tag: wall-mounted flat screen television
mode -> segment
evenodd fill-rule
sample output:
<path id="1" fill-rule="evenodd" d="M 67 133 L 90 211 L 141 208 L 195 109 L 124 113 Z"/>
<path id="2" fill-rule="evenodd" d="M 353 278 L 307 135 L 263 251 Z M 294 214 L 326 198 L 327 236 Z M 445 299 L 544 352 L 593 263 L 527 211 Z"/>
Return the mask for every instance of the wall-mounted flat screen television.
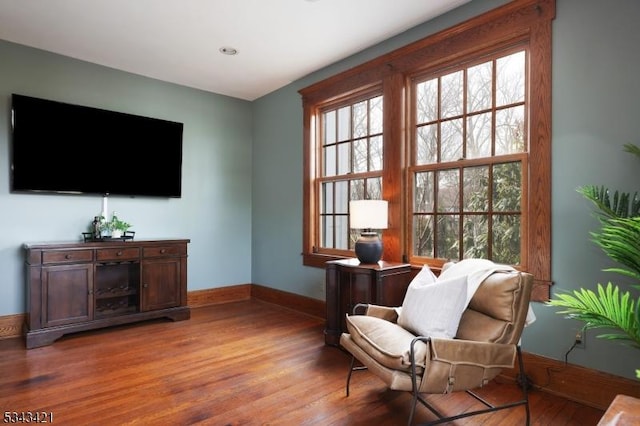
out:
<path id="1" fill-rule="evenodd" d="M 75 193 L 165 197 L 181 197 L 183 123 L 176 122 L 13 94 L 12 98 L 11 177 L 11 192 Z"/>

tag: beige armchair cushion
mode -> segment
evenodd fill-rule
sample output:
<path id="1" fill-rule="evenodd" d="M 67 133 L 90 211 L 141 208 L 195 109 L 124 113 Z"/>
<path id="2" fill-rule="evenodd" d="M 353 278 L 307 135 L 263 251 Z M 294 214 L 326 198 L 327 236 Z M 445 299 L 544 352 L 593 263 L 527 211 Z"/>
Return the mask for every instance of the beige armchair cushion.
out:
<path id="1" fill-rule="evenodd" d="M 517 297 L 517 293 L 522 291 L 521 280 L 532 279 L 530 275 L 517 272 L 502 272 L 488 276 L 476 291 L 461 319 L 457 332 L 456 337 L 461 339 L 501 343 L 517 343 L 511 338 L 516 334 L 520 334 L 521 330 L 513 329 L 523 322 L 518 316 L 526 313 L 526 307 L 518 306 L 518 301 L 523 300 L 528 306 L 528 295 L 525 299 Z"/>
<path id="2" fill-rule="evenodd" d="M 397 324 L 398 314 L 398 310 L 396 307 L 392 307 L 376 305 L 369 304 L 367 307 L 366 315 L 377 317 Z"/>
<path id="3" fill-rule="evenodd" d="M 398 325 L 381 318 L 365 315 L 351 315 L 346 318 L 347 328 L 352 339 L 360 348 L 385 367 L 396 370 L 410 371 L 411 367 L 410 356 L 411 341 L 416 337 Z M 416 342 L 415 346 L 417 366 L 424 367 L 424 361 L 426 357 L 426 346 L 424 342 Z"/>
<path id="4" fill-rule="evenodd" d="M 478 289 L 469 304 L 470 308 L 491 316 L 496 319 L 504 321 L 509 321 L 513 320 L 516 307 L 515 305 L 516 299 L 513 293 L 519 289 L 520 274 L 516 272 L 509 273 L 503 272 L 488 276 Z"/>

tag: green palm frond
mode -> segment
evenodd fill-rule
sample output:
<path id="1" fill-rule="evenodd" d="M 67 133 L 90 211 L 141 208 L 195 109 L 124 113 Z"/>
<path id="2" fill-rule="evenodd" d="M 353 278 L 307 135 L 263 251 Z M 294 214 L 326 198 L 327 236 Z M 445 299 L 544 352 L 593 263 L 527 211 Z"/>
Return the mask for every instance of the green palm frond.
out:
<path id="1" fill-rule="evenodd" d="M 607 219 L 612 218 L 618 218 L 635 217 L 640 216 L 640 197 L 636 191 L 631 198 L 631 193 L 615 191 L 612 196 L 609 189 L 603 186 L 587 185 L 576 190 L 587 199 L 594 203 L 601 218 Z M 635 155 L 640 159 L 640 147 L 633 144 L 625 144 L 623 149 L 627 152 Z"/>
<path id="2" fill-rule="evenodd" d="M 626 152 L 631 153 L 639 157 L 640 159 L 640 147 L 637 146 L 633 144 L 625 144 L 624 147 Z"/>
<path id="3" fill-rule="evenodd" d="M 634 279 L 640 282 L 640 217 L 632 217 L 634 218 L 610 219 L 605 221 L 601 231 L 598 233 L 591 233 L 592 239 L 605 253 L 608 257 L 627 268 L 611 268 L 605 269 L 605 271 L 616 272 Z"/>
<path id="4" fill-rule="evenodd" d="M 631 198 L 631 193 L 615 191 L 612 197 L 608 188 L 603 186 L 587 185 L 578 188 L 577 191 L 587 199 L 594 203 L 600 216 L 605 219 L 616 218 L 635 217 L 640 216 L 640 197 L 636 191 Z"/>
<path id="5" fill-rule="evenodd" d="M 557 312 L 571 318 L 584 322 L 586 328 L 607 328 L 618 329 L 623 333 L 609 333 L 596 336 L 608 340 L 620 340 L 640 349 L 640 319 L 637 306 L 640 301 L 633 300 L 629 292 L 621 293 L 618 286 L 609 283 L 605 288 L 599 283 L 596 292 L 586 289 L 575 290 L 571 293 L 561 293 L 556 295 L 556 299 L 551 300 L 546 304 L 566 309 Z"/>

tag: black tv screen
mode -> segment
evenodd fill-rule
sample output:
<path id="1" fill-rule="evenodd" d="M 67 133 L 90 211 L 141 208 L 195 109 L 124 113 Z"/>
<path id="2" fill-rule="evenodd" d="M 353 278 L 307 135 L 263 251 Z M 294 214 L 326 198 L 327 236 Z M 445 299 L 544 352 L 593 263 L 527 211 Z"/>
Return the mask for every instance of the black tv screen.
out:
<path id="1" fill-rule="evenodd" d="M 11 192 L 81 193 L 138 196 L 181 197 L 182 142 L 183 124 L 175 122 L 13 94 L 12 99 Z"/>

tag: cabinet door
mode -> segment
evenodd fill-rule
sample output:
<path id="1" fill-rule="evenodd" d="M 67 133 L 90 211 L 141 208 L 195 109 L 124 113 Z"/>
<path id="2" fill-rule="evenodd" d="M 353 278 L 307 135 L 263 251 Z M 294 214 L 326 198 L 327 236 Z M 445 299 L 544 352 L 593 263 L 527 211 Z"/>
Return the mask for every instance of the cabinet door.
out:
<path id="1" fill-rule="evenodd" d="M 88 264 L 74 265 L 47 266 L 42 268 L 42 303 L 41 307 L 43 328 L 92 320 L 93 314 L 93 264 Z"/>
<path id="2" fill-rule="evenodd" d="M 409 268 L 406 270 L 400 270 L 379 275 L 376 281 L 376 303 L 385 306 L 390 306 L 394 307 L 402 305 L 408 287 L 414 275 Z"/>
<path id="3" fill-rule="evenodd" d="M 359 271 L 352 268 L 346 268 L 340 272 L 340 302 L 340 327 L 343 332 L 347 332 L 345 314 L 352 314 L 355 306 L 361 303 L 371 303 L 375 302 L 374 296 L 372 292 L 374 287 L 372 280 L 374 279 L 372 273 L 368 270 Z"/>
<path id="4" fill-rule="evenodd" d="M 374 294 L 376 275 L 368 270 L 364 272 L 355 272 L 351 274 L 350 283 L 350 309 L 352 310 L 354 306 L 360 303 L 372 303 L 376 302 L 375 292 Z"/>
<path id="5" fill-rule="evenodd" d="M 181 277 L 181 259 L 176 258 L 174 259 L 167 259 L 145 260 L 142 264 L 142 275 L 141 311 L 147 311 L 175 307 L 180 305 Z"/>

